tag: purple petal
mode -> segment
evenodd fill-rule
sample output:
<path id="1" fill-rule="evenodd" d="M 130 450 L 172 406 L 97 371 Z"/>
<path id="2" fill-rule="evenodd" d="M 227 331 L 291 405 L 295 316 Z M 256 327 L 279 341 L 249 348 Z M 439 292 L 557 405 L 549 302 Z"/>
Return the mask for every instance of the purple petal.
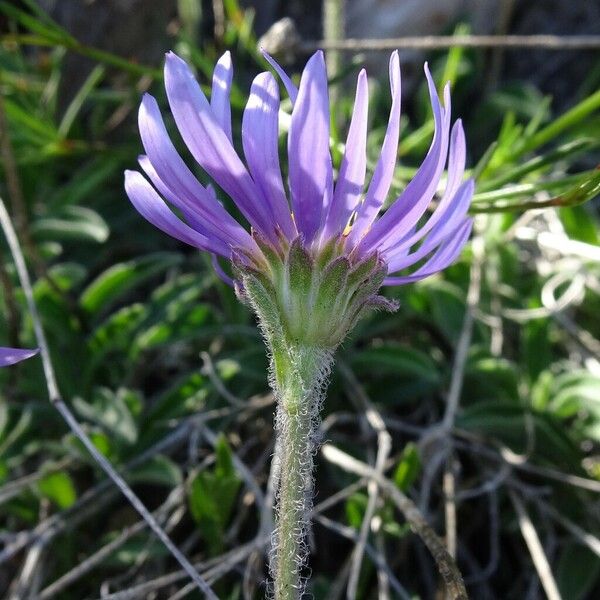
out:
<path id="1" fill-rule="evenodd" d="M 211 238 L 196 231 L 181 221 L 168 207 L 140 172 L 127 170 L 125 174 L 125 190 L 130 200 L 138 212 L 153 225 L 169 235 L 183 242 L 203 250 L 217 253 L 228 258 L 230 254 L 230 248 L 218 240 Z"/>
<path id="2" fill-rule="evenodd" d="M 375 219 L 388 194 L 395 170 L 399 135 L 401 99 L 401 83 L 398 51 L 394 51 L 390 57 L 389 72 L 390 84 L 392 99 L 392 105 L 387 128 L 379 159 L 374 172 L 373 177 L 364 200 L 357 210 L 357 215 L 347 240 L 349 247 L 354 247 L 369 228 Z"/>
<path id="3" fill-rule="evenodd" d="M 215 118 L 227 136 L 230 142 L 232 142 L 231 111 L 230 100 L 230 93 L 233 75 L 233 70 L 230 51 L 226 51 L 216 64 L 213 74 L 212 83 L 212 88 L 210 102 Z"/>
<path id="4" fill-rule="evenodd" d="M 208 183 L 206 187 L 207 192 L 208 192 L 213 199 L 220 204 L 221 204 L 218 200 L 215 188 L 214 187 L 212 184 Z"/>
<path id="5" fill-rule="evenodd" d="M 466 158 L 466 146 L 464 133 L 460 118 L 453 127 L 450 142 L 450 150 L 446 188 L 440 202 L 424 225 L 410 236 L 406 236 L 400 240 L 395 240 L 393 244 L 380 246 L 380 252 L 385 256 L 395 256 L 396 252 L 412 246 L 430 232 L 438 222 L 445 219 L 457 197 L 457 192 L 461 183 L 465 168 Z"/>
<path id="6" fill-rule="evenodd" d="M 260 252 L 251 236 L 237 224 L 229 214 L 225 213 L 241 230 L 244 234 L 243 243 L 248 242 L 246 246 L 240 246 L 240 238 L 228 239 L 224 234 L 222 227 L 211 225 L 212 219 L 205 220 L 205 215 L 195 207 L 191 208 L 186 204 L 181 202 L 157 175 L 156 171 L 147 156 L 143 155 L 137 158 L 140 166 L 161 195 L 180 210 L 184 217 L 186 222 L 197 232 L 209 238 L 213 238 L 222 244 L 225 252 L 225 247 L 243 247 L 248 251 L 253 251 Z M 223 208 L 217 199 L 214 189 L 210 185 L 205 191 L 211 195 L 211 200 L 221 208 Z"/>
<path id="7" fill-rule="evenodd" d="M 277 62 L 273 57 L 268 54 L 265 50 L 261 49 L 261 52 L 263 56 L 276 72 L 284 85 L 288 93 L 288 95 L 292 103 L 293 107 L 295 103 L 298 95 L 298 89 L 284 70 Z"/>
<path id="8" fill-rule="evenodd" d="M 388 272 L 392 273 L 416 263 L 426 256 L 448 236 L 450 232 L 454 231 L 465 218 L 469 208 L 474 189 L 474 181 L 470 179 L 463 183 L 452 200 L 445 212 L 443 220 L 438 221 L 432 228 L 428 236 L 418 249 L 407 255 L 405 249 L 411 247 L 407 244 L 403 244 L 384 258 L 388 264 Z"/>
<path id="9" fill-rule="evenodd" d="M 195 210 L 191 210 L 186 204 L 180 201 L 179 197 L 175 195 L 171 189 L 159 178 L 153 166 L 147 156 L 143 155 L 138 157 L 138 162 L 140 166 L 157 190 L 165 199 L 176 207 L 184 214 L 186 221 L 191 227 L 203 235 L 207 236 L 211 235 L 225 243 L 224 237 L 220 231 L 211 231 L 209 227 L 201 218 Z"/>
<path id="10" fill-rule="evenodd" d="M 252 225 L 271 240 L 276 240 L 273 217 L 265 203 L 260 201 L 259 195 L 253 181 L 222 128 L 215 119 L 210 106 L 188 65 L 173 52 L 167 54 L 165 66 L 165 85 L 172 112 L 181 135 L 194 157 L 204 169 L 236 203 L 240 210 Z"/>
<path id="11" fill-rule="evenodd" d="M 328 167 L 327 172 L 326 183 L 323 197 L 322 202 L 322 216 L 328 214 L 331 204 L 333 200 L 334 193 L 333 176 L 333 165 L 332 160 L 330 155 L 328 158 Z"/>
<path id="12" fill-rule="evenodd" d="M 473 222 L 472 218 L 467 218 L 452 235 L 449 236 L 440 246 L 435 254 L 419 269 L 409 276 L 401 277 L 388 277 L 384 280 L 383 285 L 402 285 L 420 280 L 432 275 L 446 268 L 455 261 L 468 239 L 472 228 Z"/>
<path id="13" fill-rule="evenodd" d="M 146 93 L 141 104 L 138 117 L 139 128 L 143 144 L 149 160 L 143 163 L 142 167 L 159 191 L 167 200 L 186 213 L 192 215 L 197 215 L 197 220 L 202 222 L 216 235 L 231 244 L 251 249 L 255 246 L 251 237 L 244 229 L 198 181 L 177 152 L 168 135 L 156 100 Z"/>
<path id="14" fill-rule="evenodd" d="M 359 248 L 361 255 L 371 252 L 376 248 L 380 248 L 387 240 L 391 243 L 405 236 L 406 231 L 415 225 L 421 217 L 430 203 L 437 188 L 446 160 L 448 149 L 448 138 L 450 122 L 450 100 L 448 87 L 446 87 L 444 96 L 446 109 L 442 109 L 431 75 L 426 64 L 425 69 L 435 121 L 435 131 L 433 141 L 426 157 L 414 177 L 400 196 L 373 226 L 363 239 Z"/>
<path id="15" fill-rule="evenodd" d="M 387 254 L 383 253 L 381 255 L 383 259 L 388 265 L 388 272 L 391 272 L 389 268 L 391 263 L 409 255 L 410 250 L 413 243 L 409 241 L 414 237 L 417 230 L 417 226 L 413 226 L 399 242 L 398 247 L 394 247 L 394 249 Z"/>
<path id="16" fill-rule="evenodd" d="M 428 236 L 423 243 L 423 245 L 432 248 L 438 244 L 442 238 L 446 237 L 448 232 L 454 229 L 466 218 L 474 191 L 474 180 L 468 179 L 460 187 L 444 215 L 444 219 L 439 221 L 431 230 Z"/>
<path id="17" fill-rule="evenodd" d="M 0 347 L 0 367 L 4 367 L 12 365 L 32 357 L 38 353 L 40 349 L 25 349 L 6 347 Z"/>
<path id="18" fill-rule="evenodd" d="M 216 273 L 221 280 L 229 286 L 233 288 L 234 286 L 234 282 L 232 278 L 225 272 L 219 263 L 217 255 L 213 253 L 211 255 L 211 259 L 212 265 Z"/>
<path id="19" fill-rule="evenodd" d="M 341 235 L 347 224 L 360 199 L 364 183 L 366 170 L 366 145 L 368 118 L 368 85 L 366 72 L 363 68 L 359 74 L 357 84 L 353 113 L 348 132 L 344 156 L 341 163 L 331 206 L 328 213 L 322 240 L 325 240 L 334 235 Z"/>
<path id="20" fill-rule="evenodd" d="M 318 51 L 309 60 L 303 72 L 297 100 L 294 106 L 288 138 L 289 180 L 293 212 L 298 229 L 308 243 L 312 240 L 321 224 L 323 208 L 323 199 L 331 173 L 331 159 L 329 149 L 329 106 L 325 63 L 322 51 Z"/>
<path id="21" fill-rule="evenodd" d="M 280 168 L 278 150 L 278 127 L 279 91 L 274 76 L 265 72 L 258 75 L 254 80 L 243 117 L 242 128 L 243 149 L 250 172 L 256 184 L 262 193 L 265 202 L 269 203 L 277 224 L 288 239 L 294 239 L 297 234 L 296 229 L 291 217 L 289 205 L 285 193 Z"/>

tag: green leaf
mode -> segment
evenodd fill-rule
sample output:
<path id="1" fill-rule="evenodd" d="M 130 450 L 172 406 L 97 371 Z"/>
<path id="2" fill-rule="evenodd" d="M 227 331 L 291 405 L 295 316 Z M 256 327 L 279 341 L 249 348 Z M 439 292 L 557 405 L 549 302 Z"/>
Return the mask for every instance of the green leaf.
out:
<path id="1" fill-rule="evenodd" d="M 161 485 L 172 488 L 180 484 L 182 480 L 181 470 L 179 466 L 166 456 L 161 455 L 157 455 L 142 465 L 133 470 L 128 478 L 131 482 Z"/>
<path id="2" fill-rule="evenodd" d="M 8 407 L 6 402 L 0 402 L 0 439 L 4 439 L 4 434 L 9 418 Z"/>
<path id="3" fill-rule="evenodd" d="M 58 129 L 59 136 L 64 139 L 68 136 L 69 132 L 83 105 L 87 98 L 100 82 L 104 76 L 106 68 L 102 65 L 96 65 L 92 70 L 75 96 L 74 96 L 66 110 Z"/>
<path id="4" fill-rule="evenodd" d="M 346 519 L 349 525 L 357 530 L 360 529 L 366 509 L 368 501 L 367 495 L 361 492 L 356 492 L 347 499 L 345 505 L 345 509 Z"/>
<path id="5" fill-rule="evenodd" d="M 87 366 L 87 370 L 91 372 L 104 358 L 110 352 L 120 352 L 126 354 L 131 345 L 131 341 L 148 313 L 148 309 L 143 304 L 137 303 L 130 306 L 126 306 L 113 313 L 95 329 L 89 337 L 88 346 L 92 354 L 91 361 Z"/>
<path id="6" fill-rule="evenodd" d="M 515 186 L 506 190 L 502 189 L 477 195 L 473 198 L 474 203 L 470 209 L 470 213 L 495 213 L 521 211 L 552 207 L 556 208 L 577 206 L 586 203 L 600 194 L 600 172 L 594 170 L 565 177 L 560 180 L 544 181 L 533 184 L 523 184 Z M 545 189 L 549 191 L 558 186 L 559 195 L 543 200 L 530 199 L 533 192 Z M 483 202 L 484 198 L 490 199 L 498 196 L 507 198 L 513 195 L 519 197 L 525 197 L 524 201 L 501 201 L 491 202 L 487 205 Z M 565 189 L 560 189 L 566 184 L 570 185 Z"/>
<path id="7" fill-rule="evenodd" d="M 465 371 L 465 396 L 469 399 L 503 399 L 508 401 L 517 399 L 519 395 L 519 370 L 518 366 L 507 359 L 489 356 L 472 347 Z"/>
<path id="8" fill-rule="evenodd" d="M 554 383 L 554 393 L 547 409 L 562 419 L 576 415 L 579 411 L 584 409 L 592 413 L 595 417 L 600 419 L 600 378 L 593 375 L 585 371 L 578 371 L 573 373 L 567 373 L 557 378 Z"/>
<path id="9" fill-rule="evenodd" d="M 432 382 L 437 382 L 439 378 L 438 370 L 434 361 L 426 354 L 408 346 L 389 343 L 378 347 L 363 350 L 353 355 L 351 361 L 353 367 L 360 371 L 375 373 L 390 373 L 400 377 L 407 377 L 423 379 Z"/>
<path id="10" fill-rule="evenodd" d="M 380 403 L 392 403 L 405 402 L 432 392 L 440 387 L 442 379 L 439 367 L 430 356 L 412 347 L 395 343 L 387 343 L 377 347 L 364 349 L 351 355 L 349 362 L 358 376 L 365 379 L 365 384 L 370 395 L 377 398 Z"/>
<path id="11" fill-rule="evenodd" d="M 563 145 L 554 150 L 543 155 L 537 156 L 526 162 L 510 168 L 506 170 L 503 174 L 485 182 L 478 186 L 478 193 L 490 190 L 496 190 L 509 183 L 517 183 L 523 179 L 528 174 L 553 168 L 555 164 L 568 158 L 572 158 L 584 152 L 588 152 L 599 144 L 593 140 L 584 138 L 573 141 Z"/>
<path id="12" fill-rule="evenodd" d="M 38 241 L 88 241 L 102 243 L 108 239 L 109 233 L 109 227 L 105 220 L 94 210 L 79 206 L 67 206 L 60 210 L 52 213 L 52 216 L 45 216 L 36 220 L 30 228 Z"/>
<path id="13" fill-rule="evenodd" d="M 429 301 L 434 322 L 452 343 L 457 342 L 463 323 L 465 311 L 465 293 L 457 286 L 445 281 L 437 281 L 431 280 L 424 284 L 425 292 Z"/>
<path id="14" fill-rule="evenodd" d="M 100 454 L 101 454 L 107 458 L 111 456 L 112 446 L 110 438 L 104 432 L 98 431 L 93 431 L 89 433 L 90 439 Z"/>
<path id="15" fill-rule="evenodd" d="M 81 297 L 81 305 L 88 313 L 95 315 L 103 311 L 123 297 L 126 293 L 150 279 L 181 262 L 181 255 L 174 253 L 158 252 L 153 254 L 145 256 L 126 262 L 115 264 L 105 271 L 85 289 Z"/>
<path id="16" fill-rule="evenodd" d="M 552 390 L 552 386 L 554 382 L 554 375 L 549 369 L 541 372 L 531 388 L 530 395 L 531 407 L 537 411 L 545 411 L 549 403 Z"/>
<path id="17" fill-rule="evenodd" d="M 31 0 L 22 0 L 28 5 L 30 9 L 36 16 L 33 16 L 3 0 L 0 4 L 0 11 L 12 18 L 16 20 L 28 30 L 43 36 L 56 43 L 73 41 L 72 36 L 55 22 Z"/>
<path id="18" fill-rule="evenodd" d="M 72 480 L 69 474 L 64 471 L 61 471 L 49 474 L 42 478 L 37 484 L 38 489 L 41 495 L 49 499 L 56 504 L 59 508 L 64 509 L 68 508 L 73 505 L 77 498 L 77 494 Z"/>
<path id="19" fill-rule="evenodd" d="M 421 467 L 421 463 L 417 447 L 414 443 L 408 443 L 404 448 L 398 464 L 394 473 L 393 479 L 396 485 L 401 491 L 406 492 L 412 485 L 420 473 Z"/>
<path id="20" fill-rule="evenodd" d="M 550 328 L 551 322 L 547 319 L 532 319 L 523 325 L 522 346 L 522 359 L 528 371 L 530 377 L 534 380 L 541 374 L 552 361 L 552 354 L 550 341 Z"/>
<path id="21" fill-rule="evenodd" d="M 531 453 L 531 457 L 545 464 L 550 464 L 557 468 L 569 469 L 576 474 L 582 473 L 580 462 L 580 454 L 575 444 L 559 421 L 550 415 L 533 412 L 512 402 L 500 401 L 485 401 L 467 407 L 457 420 L 457 426 L 497 440 L 509 447 L 512 451 L 520 454 Z"/>
<path id="22" fill-rule="evenodd" d="M 27 433 L 32 423 L 33 417 L 33 411 L 31 406 L 25 406 L 19 413 L 17 422 L 12 424 L 8 429 L 7 433 L 0 438 L 0 457 L 14 444 Z"/>
<path id="23" fill-rule="evenodd" d="M 10 472 L 9 468 L 6 463 L 5 461 L 0 460 L 0 484 L 1 484 L 5 483 L 7 479 Z"/>
<path id="24" fill-rule="evenodd" d="M 596 216 L 593 211 L 589 210 L 584 206 L 574 206 L 572 207 L 563 207 L 559 209 L 559 214 L 568 236 L 572 239 L 595 245 L 600 245 L 600 225 Z"/>
<path id="25" fill-rule="evenodd" d="M 73 401 L 74 407 L 81 416 L 103 427 L 107 433 L 112 435 L 125 444 L 133 444 L 137 439 L 137 426 L 129 405 L 132 401 L 141 402 L 135 392 L 122 388 L 115 392 L 107 388 L 101 387 L 95 389 L 91 401 L 87 402 L 77 396 Z M 127 396 L 135 396 L 134 401 Z"/>
<path id="26" fill-rule="evenodd" d="M 45 121 L 39 116 L 27 111 L 9 99 L 3 100 L 7 118 L 19 128 L 20 134 L 25 130 L 36 139 L 38 143 L 42 144 L 50 141 L 54 141 L 58 139 L 58 132 L 52 124 Z"/>
<path id="27" fill-rule="evenodd" d="M 172 302 L 172 303 L 162 320 L 158 320 L 148 327 L 142 327 L 140 332 L 131 343 L 130 351 L 131 357 L 136 357 L 140 352 L 183 339 L 193 337 L 211 315 L 211 310 L 209 306 L 204 304 L 191 304 L 182 299 Z"/>
<path id="28" fill-rule="evenodd" d="M 557 583 L 562 597 L 566 600 L 583 600 L 590 597 L 589 595 L 597 581 L 600 574 L 600 558 L 588 548 L 576 543 L 567 543 L 562 549 L 556 570 Z"/>
<path id="29" fill-rule="evenodd" d="M 150 408 L 147 415 L 147 420 L 158 422 L 174 418 L 179 417 L 189 411 L 199 411 L 204 408 L 206 404 L 206 400 L 209 395 L 211 387 L 203 376 L 198 372 L 192 372 L 172 382 L 170 387 L 162 394 Z"/>
<path id="30" fill-rule="evenodd" d="M 215 446 L 216 462 L 214 469 L 200 472 L 192 479 L 189 492 L 189 504 L 191 513 L 213 553 L 218 553 L 222 549 L 224 529 L 229 521 L 236 497 L 240 487 L 241 481 L 236 472 L 233 464 L 231 451 L 225 438 L 222 434 L 218 439 Z"/>
<path id="31" fill-rule="evenodd" d="M 48 209 L 53 214 L 62 207 L 82 203 L 90 202 L 97 198 L 106 186 L 107 181 L 113 180 L 117 171 L 121 168 L 121 164 L 117 157 L 111 155 L 107 156 L 103 154 L 94 158 L 81 166 L 69 176 L 69 180 L 59 187 L 50 191 L 46 205 Z"/>
<path id="32" fill-rule="evenodd" d="M 529 139 L 521 149 L 519 154 L 533 150 L 549 142 L 570 128 L 579 123 L 595 111 L 600 110 L 600 89 L 598 91 L 583 100 L 575 106 L 556 119 Z"/>

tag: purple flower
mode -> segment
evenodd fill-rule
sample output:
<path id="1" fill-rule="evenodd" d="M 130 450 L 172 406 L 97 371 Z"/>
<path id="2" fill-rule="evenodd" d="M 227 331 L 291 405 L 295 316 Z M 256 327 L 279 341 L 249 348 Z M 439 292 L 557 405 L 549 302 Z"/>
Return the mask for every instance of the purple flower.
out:
<path id="1" fill-rule="evenodd" d="M 229 96 L 233 73 L 229 52 L 225 53 L 214 70 L 210 101 L 206 98 L 188 65 L 172 52 L 166 55 L 165 84 L 169 104 L 178 129 L 189 151 L 205 172 L 233 200 L 247 224 L 243 225 L 221 205 L 212 187 L 200 184 L 171 142 L 155 98 L 146 94 L 139 109 L 139 128 L 145 153 L 138 159 L 142 172 L 125 171 L 125 188 L 133 205 L 148 221 L 175 238 L 211 253 L 219 277 L 236 287 L 239 297 L 252 306 L 262 322 L 271 321 L 273 331 L 283 329 L 286 334 L 331 346 L 336 345 L 367 308 L 394 308 L 376 293 L 381 285 L 400 285 L 422 279 L 447 267 L 456 259 L 469 236 L 473 220 L 467 214 L 474 187 L 473 180 L 463 181 L 466 155 L 465 138 L 460 119 L 451 126 L 449 86 L 445 87 L 443 107 L 427 66 L 425 70 L 436 129 L 428 153 L 404 192 L 383 211 L 396 166 L 400 121 L 400 72 L 398 52 L 391 54 L 389 69 L 392 104 L 381 152 L 370 182 L 365 184 L 368 111 L 368 82 L 364 69 L 358 77 L 354 106 L 343 157 L 336 177 L 330 152 L 330 111 L 324 55 L 319 50 L 307 62 L 298 89 L 273 58 L 265 55 L 285 86 L 293 106 L 287 139 L 288 155 L 287 185 L 283 181 L 278 152 L 280 98 L 278 84 L 270 72 L 259 73 L 254 80 L 243 116 L 241 136 L 243 160 L 233 146 Z M 222 270 L 217 257 L 232 261 L 235 282 Z M 436 206 L 427 212 L 439 188 L 443 188 Z M 444 170 L 448 172 L 444 186 L 440 186 Z M 332 321 L 332 313 L 342 316 Z"/>
<path id="2" fill-rule="evenodd" d="M 460 120 L 451 128 L 449 87 L 445 87 L 443 108 L 429 72 L 425 67 L 436 130 L 427 156 L 402 194 L 383 212 L 396 165 L 400 120 L 400 71 L 397 51 L 390 58 L 391 112 L 379 159 L 370 182 L 365 186 L 368 112 L 368 85 L 365 70 L 360 72 L 343 158 L 335 177 L 330 150 L 330 112 L 324 55 L 317 51 L 307 63 L 298 90 L 276 62 L 266 56 L 287 89 L 293 107 L 287 139 L 288 177 L 284 183 L 279 160 L 279 87 L 273 75 L 265 71 L 254 79 L 242 120 L 241 141 L 243 160 L 233 146 L 229 97 L 233 70 L 228 52 L 220 59 L 214 71 L 210 103 L 184 61 L 171 52 L 166 56 L 165 83 L 170 108 L 182 139 L 198 164 L 235 203 L 246 223 L 244 227 L 220 204 L 212 187 L 202 186 L 173 147 L 155 99 L 146 94 L 139 110 L 139 127 L 145 154 L 138 159 L 143 172 L 125 171 L 125 190 L 136 209 L 150 222 L 173 237 L 213 254 L 216 272 L 234 286 L 239 297 L 255 311 L 270 352 L 270 381 L 277 399 L 275 458 L 273 470 L 278 508 L 271 561 L 275 598 L 300 598 L 303 594 L 302 572 L 307 553 L 305 540 L 312 499 L 312 466 L 319 410 L 335 349 L 362 316 L 376 307 L 392 310 L 398 305 L 378 295 L 381 285 L 398 285 L 425 278 L 454 262 L 470 233 L 472 222 L 467 213 L 473 191 L 473 181 L 463 182 L 466 155 L 465 140 Z M 436 207 L 426 215 L 446 169 L 447 178 Z M 217 256 L 232 261 L 234 281 L 221 270 Z"/>
<path id="3" fill-rule="evenodd" d="M 356 261 L 376 252 L 388 269 L 383 285 L 398 285 L 422 279 L 447 267 L 455 260 L 469 236 L 472 222 L 467 213 L 473 191 L 473 180 L 463 181 L 466 154 L 464 133 L 460 119 L 451 127 L 449 86 L 445 87 L 442 107 L 426 65 L 425 70 L 435 122 L 435 134 L 426 158 L 404 191 L 383 214 L 381 209 L 388 195 L 396 163 L 400 118 L 400 73 L 398 52 L 392 54 L 389 68 L 392 104 L 386 133 L 372 180 L 365 186 L 368 89 L 366 73 L 363 69 L 358 77 L 354 109 L 347 136 L 344 156 L 335 178 L 329 147 L 330 110 L 323 52 L 316 52 L 307 63 L 298 90 L 276 62 L 267 57 L 282 79 L 294 106 L 287 138 L 289 173 L 287 194 L 281 172 L 278 153 L 279 89 L 270 72 L 261 73 L 254 79 L 242 123 L 243 160 L 233 146 L 229 96 L 233 73 L 229 52 L 225 53 L 214 70 L 210 103 L 202 91 L 188 65 L 173 53 L 166 54 L 165 83 L 170 107 L 181 136 L 198 164 L 235 203 L 252 230 L 252 234 L 223 208 L 211 187 L 201 185 L 176 151 L 168 135 L 156 101 L 151 95 L 144 96 L 139 113 L 139 129 L 146 154 L 138 160 L 147 178 L 138 172 L 126 171 L 125 188 L 134 206 L 148 221 L 175 238 L 226 259 L 235 256 L 260 257 L 256 236 L 277 249 L 288 247 L 298 235 L 311 255 L 316 255 L 333 239 L 342 243 L 341 253 Z M 426 215 L 447 166 L 447 180 L 436 208 Z M 406 275 L 407 270 L 420 262 L 420 267 Z"/>
<path id="4" fill-rule="evenodd" d="M 0 347 L 0 367 L 4 367 L 12 365 L 32 357 L 38 353 L 39 349 L 24 349 L 5 347 Z"/>

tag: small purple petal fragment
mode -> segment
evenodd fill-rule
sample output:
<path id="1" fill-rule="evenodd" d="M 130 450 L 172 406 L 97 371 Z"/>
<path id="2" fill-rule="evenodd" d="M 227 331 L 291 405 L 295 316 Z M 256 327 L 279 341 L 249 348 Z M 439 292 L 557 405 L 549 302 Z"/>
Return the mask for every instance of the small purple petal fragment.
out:
<path id="1" fill-rule="evenodd" d="M 399 136 L 401 104 L 401 85 L 399 59 L 398 51 L 391 54 L 389 66 L 389 73 L 392 102 L 388 124 L 380 156 L 365 198 L 357 210 L 357 215 L 348 238 L 349 247 L 354 247 L 369 228 L 375 219 L 388 194 L 395 170 Z"/>
<path id="2" fill-rule="evenodd" d="M 265 50 L 261 49 L 262 56 L 267 60 L 267 62 L 271 65 L 278 75 L 285 87 L 293 106 L 295 104 L 298 94 L 298 89 L 292 81 L 285 71 L 277 62 L 273 57 L 268 54 Z"/>
<path id="3" fill-rule="evenodd" d="M 329 167 L 327 171 L 326 183 L 322 201 L 322 218 L 328 214 L 331 204 L 333 200 L 334 193 L 333 174 L 333 164 L 330 156 L 328 163 Z M 321 229 L 321 236 L 323 236 L 323 229 Z"/>
<path id="4" fill-rule="evenodd" d="M 474 190 L 474 181 L 471 179 L 463 183 L 452 200 L 445 212 L 444 219 L 439 221 L 432 227 L 430 232 L 419 248 L 412 253 L 407 255 L 401 246 L 387 257 L 388 266 L 388 272 L 393 273 L 414 264 L 426 256 L 448 236 L 450 232 L 454 231 L 465 218 L 467 213 Z"/>
<path id="5" fill-rule="evenodd" d="M 323 199 L 331 173 L 331 159 L 329 149 L 329 105 L 325 64 L 322 51 L 318 51 L 309 60 L 303 72 L 297 100 L 294 106 L 288 138 L 289 180 L 293 212 L 298 229 L 308 244 L 312 241 L 321 224 L 323 209 Z"/>
<path id="6" fill-rule="evenodd" d="M 258 75 L 254 80 L 243 116 L 242 127 L 242 139 L 244 152 L 250 173 L 261 193 L 263 201 L 269 203 L 276 221 L 284 235 L 289 239 L 293 239 L 297 234 L 296 229 L 291 217 L 289 205 L 285 193 L 281 173 L 278 151 L 278 132 L 279 90 L 274 78 L 270 73 L 266 72 Z"/>
<path id="7" fill-rule="evenodd" d="M 248 248 L 254 247 L 251 237 L 235 220 L 198 181 L 176 150 L 169 137 L 156 100 L 147 93 L 143 99 L 139 110 L 138 121 L 140 133 L 148 159 L 142 166 L 160 193 L 176 206 L 189 214 L 193 214 L 215 232 L 220 231 L 220 237 L 229 243 Z M 165 188 L 170 189 L 170 195 L 166 193 Z"/>
<path id="8" fill-rule="evenodd" d="M 173 52 L 167 54 L 165 66 L 165 85 L 171 109 L 181 135 L 194 157 L 203 168 L 235 202 L 252 226 L 261 231 L 268 238 L 275 241 L 276 237 L 273 216 L 268 209 L 268 205 L 260 201 L 255 185 L 224 131 L 215 119 L 210 106 L 188 65 Z"/>
<path id="9" fill-rule="evenodd" d="M 233 76 L 233 70 L 230 51 L 226 51 L 216 64 L 213 74 L 212 83 L 212 88 L 210 101 L 212 110 L 216 120 L 220 125 L 230 141 L 232 143 L 231 109 L 230 100 L 230 94 Z"/>
<path id="10" fill-rule="evenodd" d="M 453 205 L 459 198 L 458 191 L 464 174 L 466 158 L 466 147 L 464 133 L 461 121 L 457 120 L 452 131 L 450 143 L 450 154 L 448 164 L 448 175 L 445 191 L 437 207 L 424 225 L 410 236 L 405 237 L 390 244 L 381 246 L 379 250 L 385 257 L 394 258 L 400 252 L 407 250 L 431 231 L 438 222 L 445 222 L 452 213 Z"/>
<path id="11" fill-rule="evenodd" d="M 353 112 L 348 132 L 344 155 L 341 164 L 333 196 L 333 200 L 328 212 L 323 236 L 325 240 L 334 235 L 341 235 L 347 224 L 360 199 L 363 189 L 366 171 L 366 147 L 368 116 L 368 85 L 366 72 L 363 68 L 359 74 L 358 78 Z"/>
<path id="12" fill-rule="evenodd" d="M 469 238 L 473 223 L 472 218 L 468 218 L 462 222 L 458 229 L 445 240 L 439 247 L 435 254 L 419 269 L 410 275 L 402 277 L 387 277 L 382 284 L 387 285 L 401 285 L 414 282 L 430 276 L 446 268 L 455 261 Z"/>
<path id="13" fill-rule="evenodd" d="M 144 177 L 137 171 L 125 171 L 125 190 L 130 200 L 138 212 L 153 225 L 169 235 L 183 242 L 203 250 L 220 254 L 228 258 L 229 250 L 227 246 L 196 231 L 181 221 L 168 207 Z"/>
<path id="14" fill-rule="evenodd" d="M 185 203 L 181 202 L 179 197 L 159 178 L 152 164 L 146 155 L 142 155 L 138 157 L 138 162 L 143 171 L 160 194 L 169 202 L 179 209 L 183 214 L 187 223 L 194 229 L 203 235 L 208 236 L 212 236 L 226 243 L 222 238 L 219 231 L 211 231 L 195 210 L 191 210 Z"/>
<path id="15" fill-rule="evenodd" d="M 229 286 L 233 288 L 234 286 L 234 282 L 232 278 L 226 273 L 218 262 L 218 258 L 216 254 L 212 253 L 211 256 L 211 262 L 214 269 L 218 277 L 225 283 Z"/>
<path id="16" fill-rule="evenodd" d="M 25 349 L 6 347 L 0 347 L 0 367 L 10 366 L 32 357 L 38 353 L 40 349 Z"/>
<path id="17" fill-rule="evenodd" d="M 435 124 L 435 131 L 433 140 L 427 155 L 414 177 L 400 196 L 373 226 L 363 239 L 359 249 L 361 255 L 369 253 L 374 248 L 381 248 L 387 241 L 390 245 L 404 236 L 406 230 L 414 226 L 425 212 L 435 193 L 446 162 L 450 122 L 449 89 L 445 88 L 446 110 L 442 109 L 429 69 L 425 64 L 425 69 L 434 116 Z"/>

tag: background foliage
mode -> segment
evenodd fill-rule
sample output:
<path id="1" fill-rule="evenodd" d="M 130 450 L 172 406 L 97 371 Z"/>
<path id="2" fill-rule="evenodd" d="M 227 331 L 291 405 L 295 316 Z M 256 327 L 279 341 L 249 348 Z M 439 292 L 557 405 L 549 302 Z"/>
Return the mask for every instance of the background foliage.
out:
<path id="1" fill-rule="evenodd" d="M 324 438 L 364 461 L 374 463 L 378 438 L 365 415 L 370 406 L 380 413 L 393 442 L 388 475 L 415 500 L 438 533 L 446 532 L 449 502 L 457 509 L 457 559 L 473 598 L 534 598 L 543 595 L 537 568 L 521 533 L 530 518 L 564 599 L 598 598 L 600 587 L 599 493 L 600 391 L 600 262 L 598 210 L 590 200 L 599 190 L 600 103 L 599 68 L 573 92 L 568 111 L 556 115 L 549 99 L 523 80 L 485 87 L 486 57 L 482 52 L 457 48 L 429 56 L 437 83 L 452 80 L 454 114 L 463 116 L 477 189 L 472 212 L 479 214 L 474 240 L 459 262 L 441 276 L 387 292 L 402 302 L 397 315 L 378 315 L 362 323 L 342 347 L 324 413 Z M 206 258 L 162 235 L 144 222 L 125 199 L 121 173 L 134 165 L 141 148 L 134 119 L 141 92 L 150 88 L 164 106 L 160 65 L 141 65 L 82 44 L 27 0 L 22 8 L 0 2 L 7 27 L 0 50 L 2 151 L 0 194 L 8 204 L 35 279 L 34 289 L 63 395 L 100 451 L 119 468 L 181 548 L 201 564 L 220 598 L 263 597 L 265 527 L 269 520 L 267 483 L 272 446 L 272 402 L 266 382 L 264 349 L 250 314 L 214 274 Z M 0 372 L 0 589 L 10 598 L 187 597 L 185 577 L 159 580 L 177 566 L 107 480 L 47 401 L 41 365 L 36 360 Z M 351 557 L 368 503 L 366 485 L 319 456 L 311 565 L 315 599 L 343 596 Z M 393 598 L 432 598 L 440 583 L 431 559 L 390 503 L 379 499 L 360 573 L 358 598 L 375 598 L 382 588 Z M 171 46 L 195 65 L 204 84 L 224 47 L 235 53 L 234 126 L 238 125 L 251 78 L 266 67 L 257 52 L 251 13 L 227 0 L 222 38 L 197 38 L 198 3 L 183 1 Z M 406 105 L 395 192 L 406 185 L 427 148 L 433 128 L 423 81 Z M 1 341 L 10 345 L 35 346 L 31 323 L 6 245 L 1 244 Z M 352 65 L 339 77 L 333 145 L 338 162 L 351 108 L 353 78 L 361 56 L 350 56 Z M 83 54 L 95 62 L 88 78 L 64 108 L 59 94 L 67 53 Z M 389 99 L 386 83 L 374 92 L 369 152 L 372 167 L 384 132 Z M 458 386 L 460 404 L 455 415 L 446 412 L 451 386 Z"/>

